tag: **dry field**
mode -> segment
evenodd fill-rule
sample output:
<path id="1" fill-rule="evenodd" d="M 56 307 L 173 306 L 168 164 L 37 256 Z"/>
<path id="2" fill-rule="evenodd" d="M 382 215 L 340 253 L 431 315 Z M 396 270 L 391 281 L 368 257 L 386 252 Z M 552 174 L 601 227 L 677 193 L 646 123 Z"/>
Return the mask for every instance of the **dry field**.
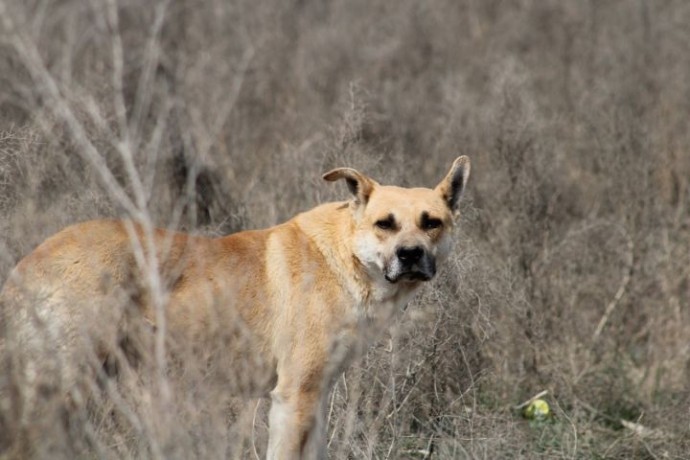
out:
<path id="1" fill-rule="evenodd" d="M 690 5 L 687 1 L 383 0 L 174 0 L 0 0 L 0 280 L 4 280 L 15 263 L 47 236 L 72 223 L 98 217 L 135 217 L 157 225 L 213 235 L 272 225 L 320 202 L 347 197 L 345 189 L 322 183 L 321 173 L 335 166 L 354 166 L 387 183 L 433 186 L 459 153 L 472 157 L 472 171 L 452 261 L 373 348 L 338 380 L 329 405 L 329 451 L 333 459 L 632 459 L 690 458 Z M 27 424 L 21 415 L 23 350 L 14 348 L 0 311 L 0 458 L 252 458 L 265 452 L 267 402 L 243 404 L 233 398 L 238 376 L 217 365 L 184 359 L 183 349 L 165 372 L 165 392 L 155 371 L 142 366 L 135 386 L 128 389 L 105 377 L 93 383 L 89 401 L 76 409 L 62 398 L 61 363 L 51 361 L 42 371 L 53 385 L 44 389 L 41 421 Z M 546 421 L 525 421 L 513 407 L 544 389 L 554 415 Z"/>

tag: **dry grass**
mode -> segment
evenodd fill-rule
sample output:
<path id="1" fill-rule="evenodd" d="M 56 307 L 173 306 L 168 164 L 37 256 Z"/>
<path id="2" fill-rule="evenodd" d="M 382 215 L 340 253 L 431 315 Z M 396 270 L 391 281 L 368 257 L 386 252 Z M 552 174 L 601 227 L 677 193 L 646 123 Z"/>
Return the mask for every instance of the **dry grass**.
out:
<path id="1" fill-rule="evenodd" d="M 690 130 L 690 54 L 690 6 L 686 2 L 428 1 L 179 1 L 175 2 L 0 0 L 0 278 L 5 280 L 12 266 L 48 235 L 73 222 L 104 216 L 133 216 L 148 223 L 215 234 L 275 224 L 319 202 L 343 197 L 343 191 L 320 183 L 320 174 L 332 166 L 351 165 L 387 182 L 433 186 L 460 152 L 472 157 L 473 171 L 455 254 L 447 268 L 382 340 L 338 381 L 331 398 L 329 443 L 332 458 L 685 458 L 690 450 Z M 0 441 L 6 456 L 137 458 L 251 458 L 265 449 L 267 403 L 246 406 L 233 401 L 228 370 L 188 363 L 185 371 L 165 374 L 172 396 L 162 396 L 154 369 L 139 376 L 134 390 L 126 391 L 104 376 L 93 386 L 88 409 L 69 412 L 58 393 L 46 396 L 46 418 L 37 426 L 23 426 L 13 401 L 22 394 L 11 367 L 22 361 L 21 351 L 5 347 L 0 375 Z M 527 422 L 510 408 L 546 388 L 555 416 L 545 423 Z"/>

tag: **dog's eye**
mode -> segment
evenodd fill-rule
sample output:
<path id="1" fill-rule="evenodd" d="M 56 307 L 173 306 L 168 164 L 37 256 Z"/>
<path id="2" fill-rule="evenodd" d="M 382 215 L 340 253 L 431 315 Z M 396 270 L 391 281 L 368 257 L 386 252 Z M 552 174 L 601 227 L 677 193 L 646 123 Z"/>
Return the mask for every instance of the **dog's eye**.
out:
<path id="1" fill-rule="evenodd" d="M 425 230 L 429 230 L 436 229 L 442 227 L 443 223 L 440 219 L 431 218 L 427 218 L 422 221 L 422 228 Z"/>
<path id="2" fill-rule="evenodd" d="M 394 223 L 393 219 L 389 218 L 385 218 L 387 219 L 382 219 L 378 220 L 375 222 L 375 226 L 383 230 L 390 230 L 394 228 Z"/>

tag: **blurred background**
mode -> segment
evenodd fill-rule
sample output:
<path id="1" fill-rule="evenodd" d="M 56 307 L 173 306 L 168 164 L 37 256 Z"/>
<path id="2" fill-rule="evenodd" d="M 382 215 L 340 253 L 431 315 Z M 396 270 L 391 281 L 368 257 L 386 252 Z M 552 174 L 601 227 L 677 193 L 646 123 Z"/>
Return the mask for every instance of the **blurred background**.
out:
<path id="1" fill-rule="evenodd" d="M 450 263 L 374 348 L 339 379 L 329 403 L 330 458 L 620 458 L 689 458 L 690 431 L 690 4 L 684 1 L 428 0 L 270 1 L 0 0 L 0 280 L 43 239 L 70 223 L 101 217 L 127 217 L 134 208 L 145 211 L 156 225 L 215 235 L 276 224 L 323 201 L 347 198 L 345 187 L 325 184 L 320 175 L 333 166 L 353 166 L 386 183 L 433 187 L 460 153 L 472 157 L 472 170 Z M 41 438 L 54 457 L 149 458 L 154 440 L 166 458 L 253 458 L 265 449 L 267 404 L 233 416 L 222 381 L 197 379 L 203 389 L 176 400 L 168 426 L 156 426 L 161 415 L 132 405 L 128 422 L 108 422 L 108 417 L 54 424 Z M 527 421 L 514 407 L 544 389 L 554 416 L 542 421 Z"/>

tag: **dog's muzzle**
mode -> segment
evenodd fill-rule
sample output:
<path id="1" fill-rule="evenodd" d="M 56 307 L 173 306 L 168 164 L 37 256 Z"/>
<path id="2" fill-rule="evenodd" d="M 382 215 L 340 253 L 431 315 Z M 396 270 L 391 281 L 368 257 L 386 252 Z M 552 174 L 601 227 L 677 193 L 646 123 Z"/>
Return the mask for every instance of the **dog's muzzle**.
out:
<path id="1" fill-rule="evenodd" d="M 395 283 L 401 280 L 412 281 L 428 281 L 435 275 L 436 271 L 435 260 L 433 256 L 429 255 L 425 249 L 419 246 L 413 247 L 402 247 L 397 249 L 395 257 L 388 265 L 385 270 L 385 277 L 388 282 Z"/>

